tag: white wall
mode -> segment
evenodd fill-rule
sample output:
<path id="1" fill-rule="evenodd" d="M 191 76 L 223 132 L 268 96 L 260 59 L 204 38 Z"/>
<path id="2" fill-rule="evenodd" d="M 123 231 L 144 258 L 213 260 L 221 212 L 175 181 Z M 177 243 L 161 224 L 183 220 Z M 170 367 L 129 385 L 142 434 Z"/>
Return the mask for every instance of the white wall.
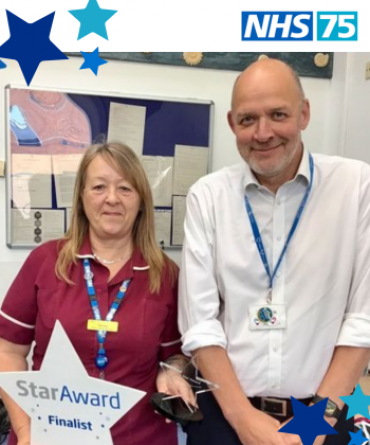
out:
<path id="1" fill-rule="evenodd" d="M 367 62 L 370 62 L 370 53 L 351 53 L 349 56 L 348 66 L 349 76 L 348 106 L 347 129 L 344 141 L 344 156 L 362 160 L 370 164 L 370 80 L 365 80 L 365 67 Z"/>
<path id="2" fill-rule="evenodd" d="M 214 100 L 215 106 L 212 171 L 240 161 L 233 138 L 226 121 L 226 114 L 229 108 L 230 96 L 233 83 L 238 72 L 186 68 L 112 61 L 101 67 L 97 77 L 89 70 L 79 70 L 83 59 L 75 58 L 69 61 L 49 62 L 41 64 L 31 85 L 35 87 L 51 87 L 146 95 Z M 307 96 L 311 102 L 312 116 L 310 125 L 304 136 L 305 144 L 311 151 L 332 154 L 343 152 L 343 139 L 338 132 L 343 126 L 346 95 L 348 56 L 342 53 L 335 54 L 334 75 L 332 80 L 303 78 L 302 82 Z M 5 179 L 0 180 L 0 301 L 28 253 L 27 251 L 18 251 L 7 249 L 5 242 L 6 237 L 5 220 Z M 24 86 L 24 81 L 17 62 L 7 61 L 8 68 L 0 71 L 0 135 L 4 133 L 4 100 L 3 95 L 4 87 L 9 84 Z M 5 158 L 4 141 L 0 146 L 0 160 Z M 180 252 L 172 252 L 171 256 L 180 263 Z"/>

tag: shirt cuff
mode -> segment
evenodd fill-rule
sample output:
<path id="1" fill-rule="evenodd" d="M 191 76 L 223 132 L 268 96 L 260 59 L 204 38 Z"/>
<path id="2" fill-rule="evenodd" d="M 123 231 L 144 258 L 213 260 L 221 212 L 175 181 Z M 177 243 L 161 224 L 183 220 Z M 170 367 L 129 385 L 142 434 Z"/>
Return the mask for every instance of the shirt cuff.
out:
<path id="1" fill-rule="evenodd" d="M 362 314 L 352 314 L 346 316 L 342 324 L 336 346 L 349 346 L 365 348 L 370 348 L 370 318 Z"/>
<path id="2" fill-rule="evenodd" d="M 219 346 L 226 349 L 227 343 L 226 337 L 223 328 L 221 324 L 218 320 L 209 320 L 200 323 L 196 325 L 191 328 L 183 335 L 182 340 L 183 344 L 182 349 L 184 354 L 190 356 L 191 352 L 203 347 L 212 346 Z"/>

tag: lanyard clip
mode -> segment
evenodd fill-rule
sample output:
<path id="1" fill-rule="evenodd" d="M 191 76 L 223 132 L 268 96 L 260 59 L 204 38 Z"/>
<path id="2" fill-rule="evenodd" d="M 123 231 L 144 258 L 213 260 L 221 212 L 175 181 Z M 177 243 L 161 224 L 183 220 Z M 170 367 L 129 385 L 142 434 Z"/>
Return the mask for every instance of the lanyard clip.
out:
<path id="1" fill-rule="evenodd" d="M 272 302 L 272 288 L 270 288 L 267 295 L 267 304 L 271 304 Z"/>

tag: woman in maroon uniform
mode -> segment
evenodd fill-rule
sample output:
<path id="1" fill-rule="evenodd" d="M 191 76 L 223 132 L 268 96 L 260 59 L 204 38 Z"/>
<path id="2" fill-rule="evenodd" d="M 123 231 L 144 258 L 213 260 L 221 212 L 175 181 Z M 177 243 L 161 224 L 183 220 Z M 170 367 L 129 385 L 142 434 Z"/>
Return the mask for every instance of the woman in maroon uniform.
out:
<path id="1" fill-rule="evenodd" d="M 27 370 L 26 358 L 34 341 L 33 370 L 39 370 L 57 318 L 61 322 L 76 351 L 90 376 L 104 378 L 115 383 L 146 391 L 147 395 L 112 428 L 114 445 L 177 445 L 176 425 L 165 423 L 163 418 L 155 414 L 149 403 L 150 395 L 157 390 L 191 397 L 189 388 L 179 375 L 169 376 L 159 372 L 159 362 L 169 359 L 181 362 L 184 358 L 180 355 L 180 337 L 177 327 L 177 267 L 155 243 L 153 203 L 150 186 L 140 162 L 134 153 L 124 145 L 115 143 L 91 146 L 86 152 L 77 174 L 70 229 L 62 240 L 48 242 L 32 251 L 9 290 L 0 311 L 0 371 Z M 10 415 L 13 430 L 8 445 L 25 445 L 30 443 L 30 419 L 6 394 L 1 393 Z M 102 319 L 106 318 L 116 298 L 121 301 L 113 319 L 119 323 L 118 333 L 108 333 L 105 339 L 86 328 L 87 320 L 93 319 L 92 300 L 89 295 L 95 295 Z"/>

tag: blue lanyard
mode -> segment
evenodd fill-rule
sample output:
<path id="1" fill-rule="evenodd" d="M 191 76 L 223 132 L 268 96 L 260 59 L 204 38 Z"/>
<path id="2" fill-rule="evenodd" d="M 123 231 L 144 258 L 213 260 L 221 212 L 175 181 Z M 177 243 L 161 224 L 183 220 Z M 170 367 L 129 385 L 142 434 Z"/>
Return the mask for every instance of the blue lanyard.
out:
<path id="1" fill-rule="evenodd" d="M 308 200 L 312 188 L 314 173 L 314 164 L 312 155 L 309 153 L 310 175 L 310 181 L 295 218 L 292 226 L 275 268 L 272 275 L 271 273 L 261 235 L 251 206 L 249 200 L 245 194 L 245 205 L 257 247 L 263 264 L 269 279 L 269 289 L 272 290 L 274 280 L 281 263 L 296 230 Z"/>
<path id="2" fill-rule="evenodd" d="M 95 320 L 102 320 L 93 283 L 93 274 L 91 270 L 89 259 L 83 259 L 84 277 L 93 313 Z M 99 350 L 95 360 L 95 364 L 101 372 L 101 376 L 103 376 L 103 369 L 105 369 L 108 363 L 108 360 L 104 346 L 105 339 L 108 331 L 97 331 L 97 337 L 99 345 Z M 117 295 L 109 310 L 105 321 L 112 321 L 124 298 L 131 280 L 127 279 L 122 282 Z"/>

